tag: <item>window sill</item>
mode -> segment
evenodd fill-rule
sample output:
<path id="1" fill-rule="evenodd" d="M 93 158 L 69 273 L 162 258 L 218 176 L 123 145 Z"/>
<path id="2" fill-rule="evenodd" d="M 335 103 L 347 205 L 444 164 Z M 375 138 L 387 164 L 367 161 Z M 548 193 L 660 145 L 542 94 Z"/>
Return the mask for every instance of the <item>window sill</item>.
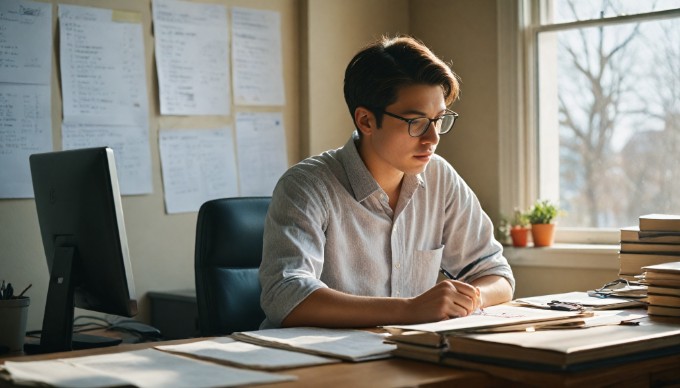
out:
<path id="1" fill-rule="evenodd" d="M 504 254 L 511 266 L 522 267 L 544 267 L 561 268 L 584 269 L 614 269 L 618 270 L 619 266 L 618 255 L 620 245 L 598 244 L 554 244 L 553 246 L 536 248 L 531 246 L 524 248 L 518 248 L 510 246 L 504 247 Z"/>

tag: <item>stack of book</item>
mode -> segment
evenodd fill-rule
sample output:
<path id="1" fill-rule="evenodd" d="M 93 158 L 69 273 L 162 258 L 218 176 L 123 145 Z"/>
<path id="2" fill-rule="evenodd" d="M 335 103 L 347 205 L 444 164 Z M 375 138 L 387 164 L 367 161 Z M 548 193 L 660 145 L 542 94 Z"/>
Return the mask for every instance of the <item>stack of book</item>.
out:
<path id="1" fill-rule="evenodd" d="M 386 339 L 396 345 L 395 356 L 474 369 L 480 365 L 509 366 L 514 368 L 549 371 L 575 371 L 672 354 L 680 353 L 680 325 L 662 322 L 648 323 L 644 310 L 566 311 L 505 305 L 487 307 L 481 312 L 465 317 L 425 324 L 384 327 L 392 334 Z"/>
<path id="2" fill-rule="evenodd" d="M 648 305 L 648 314 L 652 316 L 661 316 L 680 317 L 680 261 L 654 265 L 644 267 L 644 281 L 648 286 L 648 293 L 647 297 Z"/>
<path id="3" fill-rule="evenodd" d="M 619 277 L 627 280 L 636 281 L 643 271 L 641 267 L 676 261 L 680 261 L 680 215 L 654 214 L 639 216 L 639 226 L 621 228 L 621 244 L 619 256 L 620 264 Z"/>

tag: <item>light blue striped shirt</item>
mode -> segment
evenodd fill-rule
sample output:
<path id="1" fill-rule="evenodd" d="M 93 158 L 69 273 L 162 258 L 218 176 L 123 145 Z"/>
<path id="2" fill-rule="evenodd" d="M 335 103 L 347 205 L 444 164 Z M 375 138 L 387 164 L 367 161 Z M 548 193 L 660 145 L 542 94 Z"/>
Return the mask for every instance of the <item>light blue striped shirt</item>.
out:
<path id="1" fill-rule="evenodd" d="M 394 212 L 389 206 L 387 196 L 374 179 L 359 156 L 355 143 L 358 139 L 356 131 L 345 146 L 307 159 L 290 168 L 280 179 L 275 189 L 265 224 L 263 254 L 259 275 L 262 288 L 261 305 L 267 316 L 261 328 L 279 327 L 282 321 L 300 302 L 317 289 L 327 287 L 353 295 L 370 296 L 414 297 L 424 292 L 436 284 L 440 265 L 467 283 L 486 274 L 506 277 L 514 289 L 514 280 L 511 269 L 503 255 L 501 244 L 494 239 L 492 222 L 482 209 L 476 196 L 448 162 L 435 154 L 422 174 L 404 176 L 399 200 Z"/>

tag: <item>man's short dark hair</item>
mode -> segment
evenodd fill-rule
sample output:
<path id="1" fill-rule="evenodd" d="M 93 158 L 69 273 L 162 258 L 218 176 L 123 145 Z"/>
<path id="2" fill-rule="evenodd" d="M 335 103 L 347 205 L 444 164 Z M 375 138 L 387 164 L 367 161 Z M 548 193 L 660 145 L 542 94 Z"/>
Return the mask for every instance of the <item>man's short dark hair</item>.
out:
<path id="1" fill-rule="evenodd" d="M 457 75 L 440 59 L 421 42 L 409 36 L 400 36 L 394 38 L 384 37 L 370 44 L 357 53 L 347 66 L 344 82 L 344 93 L 346 102 L 353 119 L 355 110 L 360 106 L 371 110 L 376 117 L 378 127 L 380 128 L 384 109 L 389 105 L 396 102 L 398 91 L 403 87 L 417 84 L 440 85 L 442 89 L 447 107 L 459 96 L 459 83 Z"/>

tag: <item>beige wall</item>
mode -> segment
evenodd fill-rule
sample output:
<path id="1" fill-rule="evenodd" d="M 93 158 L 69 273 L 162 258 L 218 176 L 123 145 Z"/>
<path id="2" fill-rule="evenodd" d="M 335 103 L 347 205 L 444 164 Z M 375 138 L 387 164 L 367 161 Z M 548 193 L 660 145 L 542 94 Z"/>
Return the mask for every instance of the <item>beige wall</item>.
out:
<path id="1" fill-rule="evenodd" d="M 459 1 L 439 0 L 415 0 L 410 2 L 410 32 L 423 41 L 441 58 L 451 63 L 453 69 L 461 78 L 461 98 L 451 108 L 461 115 L 452 132 L 442 137 L 437 152 L 449 161 L 476 193 L 484 209 L 495 222 L 499 219 L 498 117 L 497 72 L 498 61 L 497 50 L 496 0 Z"/>
<path id="2" fill-rule="evenodd" d="M 193 265 L 196 213 L 165 215 L 158 145 L 158 130 L 178 128 L 214 128 L 233 124 L 233 116 L 184 116 L 160 117 L 153 53 L 150 0 L 50 0 L 54 4 L 53 21 L 54 38 L 57 42 L 57 3 L 66 3 L 140 12 L 142 16 L 146 59 L 147 87 L 149 92 L 150 110 L 149 136 L 151 148 L 153 179 L 153 195 L 123 196 L 123 206 L 137 296 L 140 303 L 140 319 L 148 322 L 149 314 L 147 292 L 194 288 Z M 10 280 L 19 290 L 31 282 L 28 330 L 41 327 L 48 280 L 48 271 L 40 237 L 34 201 L 30 199 L 16 200 L 0 200 L 0 279 Z M 299 39 L 299 0 L 200 0 L 209 3 L 273 10 L 281 13 L 283 56 L 283 69 L 286 97 L 285 107 L 239 108 L 232 106 L 232 111 L 282 111 L 286 130 L 289 164 L 298 161 L 300 128 L 299 86 L 300 56 Z M 56 63 L 53 58 L 53 75 L 52 122 L 55 151 L 61 149 L 61 105 Z"/>
<path id="3" fill-rule="evenodd" d="M 408 33 L 408 0 L 345 0 L 339 1 L 317 0 L 305 0 L 302 13 L 308 24 L 306 31 L 302 31 L 302 46 L 308 50 L 308 55 L 303 63 L 305 70 L 302 74 L 303 94 L 302 107 L 304 116 L 309 120 L 304 128 L 309 132 L 304 136 L 302 147 L 303 157 L 320 153 L 326 150 L 339 147 L 345 144 L 354 129 L 354 125 L 343 96 L 343 82 L 345 69 L 349 61 L 363 46 L 385 34 Z"/>

